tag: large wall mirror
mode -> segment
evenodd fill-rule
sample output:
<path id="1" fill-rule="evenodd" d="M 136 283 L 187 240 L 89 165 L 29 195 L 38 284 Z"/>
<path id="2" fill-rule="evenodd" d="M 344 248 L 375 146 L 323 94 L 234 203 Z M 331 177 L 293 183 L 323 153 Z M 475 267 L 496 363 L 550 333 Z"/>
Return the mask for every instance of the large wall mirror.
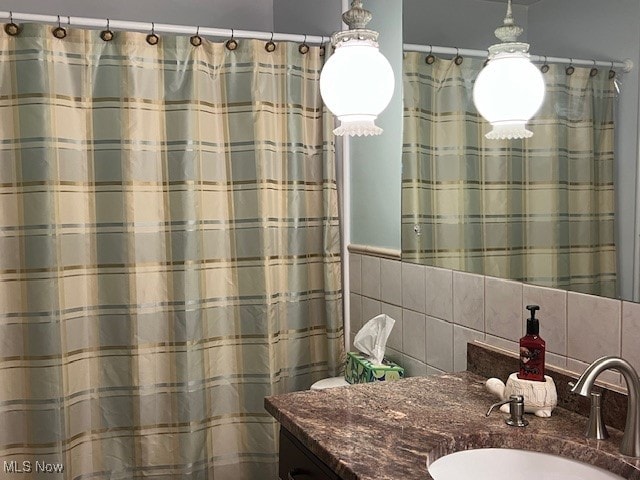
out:
<path id="1" fill-rule="evenodd" d="M 615 68 L 545 62 L 546 99 L 542 107 L 529 125 L 534 134 L 530 139 L 495 141 L 483 137 L 490 127 L 477 113 L 472 100 L 472 87 L 485 59 L 405 50 L 403 65 L 404 89 L 402 211 L 402 260 L 610 297 L 638 301 L 637 229 L 638 97 L 638 62 L 640 55 L 640 0 L 608 2 L 601 0 L 514 0 L 514 14 L 534 55 L 613 61 L 631 59 L 635 64 L 631 73 Z M 482 50 L 499 41 L 492 36 L 505 14 L 507 1 L 454 0 L 404 0 L 404 43 Z"/>

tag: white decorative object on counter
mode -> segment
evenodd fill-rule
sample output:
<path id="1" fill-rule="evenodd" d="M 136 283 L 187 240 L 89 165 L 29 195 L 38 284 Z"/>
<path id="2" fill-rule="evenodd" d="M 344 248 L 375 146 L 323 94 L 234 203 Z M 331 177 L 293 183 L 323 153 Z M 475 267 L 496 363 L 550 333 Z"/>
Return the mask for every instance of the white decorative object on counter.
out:
<path id="1" fill-rule="evenodd" d="M 554 381 L 551 377 L 545 375 L 545 382 L 522 380 L 517 377 L 517 373 L 512 373 L 508 379 L 506 385 L 498 378 L 491 378 L 486 381 L 486 387 L 488 391 L 494 393 L 502 400 L 506 400 L 512 395 L 522 395 L 524 398 L 524 404 L 525 412 L 534 414 L 539 417 L 550 417 L 552 410 L 557 406 L 557 393 Z M 500 410 L 505 413 L 509 413 L 509 405 L 503 405 Z"/>

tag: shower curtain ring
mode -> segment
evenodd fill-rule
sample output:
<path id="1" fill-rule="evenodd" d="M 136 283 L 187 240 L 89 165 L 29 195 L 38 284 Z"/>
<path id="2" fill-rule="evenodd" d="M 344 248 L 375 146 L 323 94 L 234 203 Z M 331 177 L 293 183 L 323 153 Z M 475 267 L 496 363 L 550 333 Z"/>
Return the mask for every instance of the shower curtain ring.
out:
<path id="1" fill-rule="evenodd" d="M 614 63 L 612 60 L 611 65 L 611 67 L 609 71 L 608 77 L 610 80 L 615 78 L 616 74 L 616 73 L 614 69 Z"/>
<path id="2" fill-rule="evenodd" d="M 270 53 L 276 50 L 276 44 L 273 42 L 274 32 L 271 32 L 271 37 L 269 41 L 265 45 L 265 50 Z"/>
<path id="3" fill-rule="evenodd" d="M 454 59 L 454 63 L 459 66 L 463 63 L 463 57 L 459 55 L 459 49 L 460 48 L 456 47 L 456 55 Z"/>
<path id="4" fill-rule="evenodd" d="M 114 34 L 112 30 L 111 32 L 110 25 L 110 21 L 107 17 L 106 22 L 107 20 L 106 29 L 102 31 L 101 30 L 100 37 L 103 41 L 108 42 L 112 41 L 114 37 Z"/>
<path id="5" fill-rule="evenodd" d="M 305 33 L 303 43 L 298 47 L 299 53 L 303 55 L 309 52 L 309 47 L 306 42 L 307 38 L 307 36 Z"/>
<path id="6" fill-rule="evenodd" d="M 319 54 L 321 57 L 325 56 L 326 52 L 326 47 L 324 43 L 325 43 L 324 35 L 322 35 L 321 38 L 321 42 L 319 47 L 320 51 Z"/>
<path id="7" fill-rule="evenodd" d="M 596 65 L 596 61 L 595 60 L 591 60 L 593 61 L 593 67 L 590 71 L 590 77 L 594 77 L 597 76 L 599 71 Z"/>
<path id="8" fill-rule="evenodd" d="M 540 69 L 543 74 L 548 72 L 550 68 L 548 64 L 547 63 L 547 56 L 544 56 L 544 62 Z"/>
<path id="9" fill-rule="evenodd" d="M 225 44 L 227 49 L 231 51 L 235 50 L 238 46 L 238 42 L 235 40 L 234 35 L 234 29 L 231 29 L 231 37 Z"/>
<path id="10" fill-rule="evenodd" d="M 574 59 L 570 58 L 570 63 L 568 67 L 567 67 L 565 71 L 567 75 L 571 76 L 575 71 L 575 69 L 572 64 Z"/>
<path id="11" fill-rule="evenodd" d="M 426 64 L 431 65 L 435 62 L 436 58 L 435 57 L 432 53 L 433 49 L 432 45 L 429 45 L 429 51 L 425 59 Z"/>
<path id="12" fill-rule="evenodd" d="M 16 36 L 21 32 L 21 28 L 18 24 L 14 23 L 12 11 L 10 11 L 10 21 L 9 23 L 5 25 L 4 29 L 7 34 L 11 36 Z"/>
<path id="13" fill-rule="evenodd" d="M 52 30 L 52 33 L 55 37 L 59 39 L 63 39 L 67 36 L 67 32 L 66 29 L 61 26 L 61 24 L 60 15 L 57 16 L 58 22 L 58 27 Z"/>
<path id="14" fill-rule="evenodd" d="M 146 36 L 146 40 L 148 44 L 153 46 L 158 44 L 159 42 L 159 38 L 155 33 L 155 24 L 156 23 L 152 22 L 152 26 L 151 33 Z"/>
<path id="15" fill-rule="evenodd" d="M 199 27 L 198 25 L 196 31 L 195 35 L 191 36 L 190 38 L 190 42 L 192 46 L 197 47 L 201 45 L 202 43 L 202 39 L 199 35 Z"/>

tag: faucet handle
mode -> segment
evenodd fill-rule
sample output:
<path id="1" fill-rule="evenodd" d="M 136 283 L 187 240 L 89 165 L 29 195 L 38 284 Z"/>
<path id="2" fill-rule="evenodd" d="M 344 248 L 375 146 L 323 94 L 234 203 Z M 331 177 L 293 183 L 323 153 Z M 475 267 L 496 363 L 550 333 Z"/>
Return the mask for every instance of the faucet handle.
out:
<path id="1" fill-rule="evenodd" d="M 524 418 L 524 397 L 521 395 L 511 395 L 509 399 L 491 405 L 486 414 L 486 418 L 490 415 L 494 408 L 504 405 L 508 403 L 509 405 L 510 417 L 505 420 L 505 423 L 511 426 L 524 427 L 530 423 Z"/>
<path id="2" fill-rule="evenodd" d="M 591 404 L 590 413 L 585 432 L 585 437 L 601 440 L 608 438 L 609 436 L 606 426 L 603 419 L 601 405 L 602 397 L 601 393 L 595 392 L 590 393 Z"/>
<path id="3" fill-rule="evenodd" d="M 594 439 L 603 440 L 608 438 L 609 436 L 606 426 L 603 419 L 602 408 L 602 394 L 598 392 L 590 391 L 589 396 L 591 403 L 589 416 L 584 434 L 585 437 Z M 568 382 L 568 387 L 572 393 L 575 386 L 575 382 Z"/>

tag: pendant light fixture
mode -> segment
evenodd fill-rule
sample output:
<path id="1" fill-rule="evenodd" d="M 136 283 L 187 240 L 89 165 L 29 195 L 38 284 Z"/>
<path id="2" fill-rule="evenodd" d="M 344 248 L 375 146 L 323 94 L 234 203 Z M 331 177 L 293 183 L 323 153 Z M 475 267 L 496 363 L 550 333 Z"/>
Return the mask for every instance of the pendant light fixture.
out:
<path id="1" fill-rule="evenodd" d="M 349 30 L 333 34 L 331 42 L 335 50 L 326 63 L 321 73 L 320 82 L 321 95 L 326 106 L 340 120 L 340 125 L 332 132 L 336 135 L 380 135 L 383 130 L 375 124 L 376 117 L 389 105 L 394 89 L 394 76 L 392 68 L 387 59 L 380 53 L 377 42 L 378 32 L 365 28 L 372 17 L 371 13 L 363 8 L 362 0 L 353 0 L 350 9 L 342 15 L 344 23 L 349 26 Z"/>
<path id="2" fill-rule="evenodd" d="M 502 42 L 489 47 L 488 63 L 478 76 L 474 85 L 473 98 L 478 112 L 494 127 L 485 137 L 489 139 L 506 139 L 529 138 L 534 134 L 525 128 L 526 123 L 533 117 L 543 103 L 545 89 L 544 80 L 540 71 L 529 60 L 529 44 L 516 41 L 518 37 L 523 33 L 523 29 L 515 24 L 512 12 L 512 1 L 508 0 L 507 13 L 502 26 L 495 29 L 495 36 Z"/>

